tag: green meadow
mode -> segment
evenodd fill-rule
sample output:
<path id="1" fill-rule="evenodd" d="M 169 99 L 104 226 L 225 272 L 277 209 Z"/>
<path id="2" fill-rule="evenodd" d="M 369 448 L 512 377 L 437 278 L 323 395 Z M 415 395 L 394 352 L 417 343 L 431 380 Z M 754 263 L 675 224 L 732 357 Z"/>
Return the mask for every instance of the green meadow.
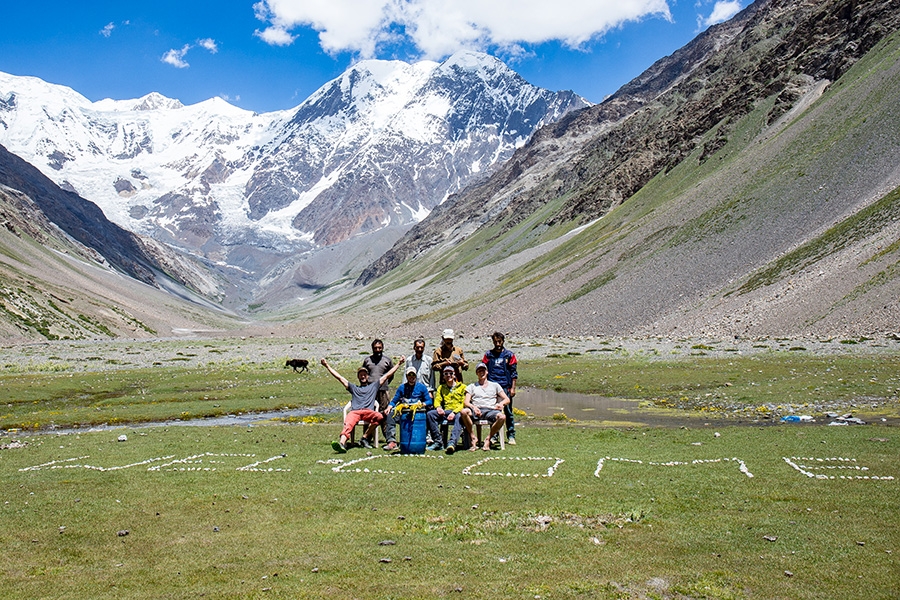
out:
<path id="1" fill-rule="evenodd" d="M 890 427 L 787 426 L 616 430 L 571 423 L 522 427 L 519 445 L 500 451 L 397 456 L 355 449 L 338 457 L 329 448 L 337 425 L 296 423 L 250 427 L 162 427 L 15 438 L 23 447 L 0 450 L 0 538 L 4 595 L 11 598 L 425 598 L 462 596 L 480 598 L 892 598 L 900 587 L 900 436 Z"/>
<path id="2" fill-rule="evenodd" d="M 900 355 L 895 351 L 818 354 L 794 347 L 789 351 L 760 350 L 752 356 L 721 350 L 712 355 L 712 347 L 696 344 L 683 350 L 693 354 L 670 357 L 655 351 L 640 355 L 601 345 L 586 352 L 556 353 L 550 350 L 540 358 L 522 361 L 519 385 L 566 392 L 576 392 L 640 400 L 657 409 L 712 417 L 754 419 L 796 412 L 852 412 L 867 418 L 900 417 Z M 284 368 L 284 359 L 257 361 L 248 356 L 221 361 L 179 352 L 166 362 L 119 364 L 98 358 L 85 366 L 59 358 L 18 367 L 10 365 L 0 371 L 0 430 L 35 430 L 191 419 L 288 408 L 332 411 L 346 403 L 346 391 L 316 363 L 308 373 L 296 373 Z M 338 371 L 352 378 L 361 359 L 333 358 Z"/>
<path id="3" fill-rule="evenodd" d="M 339 413 L 328 411 L 345 403 L 345 391 L 319 367 L 299 376 L 274 363 L 138 367 L 90 370 L 40 369 L 2 373 L 3 428 L 20 430 L 0 437 L 0 584 L 5 598 L 673 598 L 896 598 L 900 583 L 900 435 L 896 434 L 898 358 L 891 354 L 816 356 L 798 351 L 755 356 L 627 357 L 611 352 L 549 356 L 529 361 L 520 384 L 645 400 L 649 410 L 703 415 L 695 427 L 606 427 L 570 418 L 522 418 L 517 445 L 501 450 L 403 456 L 355 448 L 339 456 L 329 446 L 339 430 Z M 285 407 L 311 407 L 316 415 L 253 426 L 136 425 L 140 423 Z M 814 411 L 823 406 L 844 406 L 873 425 L 778 424 L 764 413 L 792 408 Z M 33 433 L 50 425 L 130 424 L 107 430 Z M 349 360 L 338 370 L 353 371 Z"/>

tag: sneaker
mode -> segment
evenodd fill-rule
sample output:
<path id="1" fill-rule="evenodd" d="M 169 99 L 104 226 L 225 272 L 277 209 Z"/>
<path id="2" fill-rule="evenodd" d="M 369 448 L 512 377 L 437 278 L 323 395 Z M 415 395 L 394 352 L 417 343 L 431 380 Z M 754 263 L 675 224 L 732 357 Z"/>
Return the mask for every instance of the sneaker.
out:
<path id="1" fill-rule="evenodd" d="M 384 451 L 388 451 L 388 452 L 397 450 L 400 446 L 394 441 L 389 441 L 383 448 Z"/>
<path id="2" fill-rule="evenodd" d="M 440 443 L 434 443 L 430 445 L 425 448 L 430 451 L 439 451 L 443 449 L 443 445 Z"/>
<path id="3" fill-rule="evenodd" d="M 339 441 L 336 440 L 331 443 L 332 447 L 333 448 L 335 452 L 340 453 L 342 454 L 347 452 L 347 450 L 346 446 Z"/>
<path id="4" fill-rule="evenodd" d="M 506 443 L 509 445 L 516 445 L 516 442 L 515 437 L 509 437 Z"/>
<path id="5" fill-rule="evenodd" d="M 360 446 L 363 448 L 367 449 L 371 449 L 374 447 L 373 445 L 367 438 L 363 437 L 360 441 Z"/>
<path id="6" fill-rule="evenodd" d="M 445 453 L 449 455 L 452 455 L 455 451 L 456 450 L 454 445 L 450 445 L 445 449 Z"/>

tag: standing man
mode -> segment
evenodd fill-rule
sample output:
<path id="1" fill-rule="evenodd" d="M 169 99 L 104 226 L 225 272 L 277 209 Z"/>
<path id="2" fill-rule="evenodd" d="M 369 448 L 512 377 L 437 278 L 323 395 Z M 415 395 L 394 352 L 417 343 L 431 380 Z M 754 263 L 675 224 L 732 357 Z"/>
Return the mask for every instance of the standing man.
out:
<path id="1" fill-rule="evenodd" d="M 439 378 L 441 372 L 445 366 L 449 365 L 453 366 L 456 372 L 456 380 L 463 382 L 462 371 L 468 369 L 468 363 L 464 357 L 463 350 L 459 347 L 454 345 L 454 333 L 453 329 L 444 329 L 442 336 L 442 341 L 441 346 L 434 350 L 432 361 L 432 369 L 437 372 L 435 379 Z"/>
<path id="2" fill-rule="evenodd" d="M 478 450 L 479 443 L 474 430 L 474 420 L 483 419 L 491 423 L 491 428 L 486 438 L 482 441 L 481 450 L 490 451 L 491 438 L 498 433 L 503 426 L 505 421 L 504 406 L 509 403 L 509 398 L 499 384 L 487 380 L 487 366 L 483 363 L 477 363 L 476 370 L 477 382 L 466 386 L 465 408 L 461 417 L 472 441 L 472 450 Z"/>
<path id="3" fill-rule="evenodd" d="M 375 339 L 371 344 L 372 354 L 364 359 L 362 363 L 362 368 L 366 369 L 369 374 L 369 380 L 373 382 L 380 382 L 377 397 L 378 410 L 384 413 L 390 401 L 389 388 L 393 373 L 385 380 L 381 382 L 381 377 L 392 369 L 393 363 L 390 357 L 384 355 L 384 342 L 380 339 Z M 396 435 L 394 425 L 383 421 L 382 428 L 386 444 L 396 448 Z"/>
<path id="4" fill-rule="evenodd" d="M 372 441 L 377 425 L 382 422 L 383 416 L 377 409 L 376 397 L 381 384 L 393 375 L 402 363 L 403 359 L 379 379 L 377 383 L 370 383 L 368 371 L 361 366 L 357 373 L 359 385 L 352 384 L 328 364 L 324 357 L 320 362 L 327 369 L 329 373 L 339 381 L 351 395 L 351 409 L 347 414 L 339 440 L 332 442 L 332 446 L 337 453 L 345 453 L 347 449 L 347 442 L 354 427 L 362 420 L 368 422 L 368 427 L 359 444 L 365 448 L 372 448 Z"/>
<path id="5" fill-rule="evenodd" d="M 515 427 L 512 402 L 516 394 L 517 376 L 517 360 L 515 354 L 504 347 L 505 335 L 501 332 L 495 331 L 492 335 L 493 348 L 484 354 L 482 361 L 487 367 L 488 373 L 487 377 L 489 381 L 496 382 L 501 386 L 510 400 L 504 407 L 506 422 L 507 443 L 515 446 Z"/>
<path id="6" fill-rule="evenodd" d="M 413 354 L 406 358 L 407 370 L 411 367 L 416 370 L 417 380 L 428 388 L 429 393 L 434 394 L 435 388 L 434 384 L 435 378 L 432 369 L 432 357 L 425 356 L 425 339 L 419 338 L 414 341 L 413 348 Z"/>

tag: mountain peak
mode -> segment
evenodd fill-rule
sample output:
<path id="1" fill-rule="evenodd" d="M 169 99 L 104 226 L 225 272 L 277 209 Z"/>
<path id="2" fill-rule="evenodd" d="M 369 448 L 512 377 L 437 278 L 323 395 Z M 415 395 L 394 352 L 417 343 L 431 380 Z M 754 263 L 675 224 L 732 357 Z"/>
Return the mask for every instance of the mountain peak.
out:
<path id="1" fill-rule="evenodd" d="M 119 225 L 259 276 L 285 256 L 351 241 L 362 234 L 393 242 L 400 230 L 417 221 L 468 182 L 482 177 L 515 151 L 538 126 L 588 104 L 580 98 L 534 87 L 496 60 L 478 53 L 455 54 L 443 69 L 433 62 L 363 60 L 328 83 L 293 110 L 255 115 L 215 98 L 188 106 L 155 92 L 138 99 L 64 102 L 54 85 L 26 86 L 20 80 L 0 81 L 0 141 L 43 170 L 45 175 L 96 203 Z M 303 276 L 317 284 L 329 284 L 332 274 Z"/>
<path id="2" fill-rule="evenodd" d="M 138 111 L 145 111 L 163 109 L 174 109 L 183 108 L 184 105 L 178 100 L 168 98 L 156 92 L 152 92 L 138 99 L 132 110 Z"/>
<path id="3" fill-rule="evenodd" d="M 169 98 L 157 92 L 152 92 L 138 99 L 122 100 L 115 100 L 108 98 L 93 103 L 93 109 L 104 112 L 138 112 L 160 110 L 170 110 L 183 108 L 185 106 L 179 100 Z"/>
<path id="4" fill-rule="evenodd" d="M 498 68 L 509 69 L 502 61 L 495 57 L 481 52 L 469 50 L 461 50 L 453 54 L 441 63 L 441 67 L 450 67 L 457 66 L 465 70 L 474 70 L 482 68 Z"/>

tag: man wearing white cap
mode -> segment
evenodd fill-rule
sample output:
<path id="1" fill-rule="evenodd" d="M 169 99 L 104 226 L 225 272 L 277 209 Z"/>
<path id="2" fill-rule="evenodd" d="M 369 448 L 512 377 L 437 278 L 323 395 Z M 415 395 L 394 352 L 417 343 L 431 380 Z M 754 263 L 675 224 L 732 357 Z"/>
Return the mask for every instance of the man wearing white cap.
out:
<path id="1" fill-rule="evenodd" d="M 398 387 L 393 398 L 388 405 L 388 410 L 392 411 L 397 404 L 412 404 L 421 403 L 427 406 L 429 409 L 433 407 L 433 400 L 427 386 L 417 380 L 418 373 L 416 368 L 411 365 L 407 365 L 406 372 L 406 382 Z"/>
<path id="2" fill-rule="evenodd" d="M 439 380 L 443 368 L 448 365 L 453 366 L 456 371 L 456 377 L 459 382 L 463 382 L 462 371 L 467 370 L 469 365 L 464 356 L 463 350 L 454 344 L 454 333 L 453 329 L 445 329 L 442 334 L 442 341 L 440 346 L 434 350 L 432 361 L 432 368 L 435 373 L 435 380 Z"/>
<path id="3" fill-rule="evenodd" d="M 417 381 L 417 369 L 413 366 L 406 366 L 406 382 L 398 387 L 384 414 L 385 418 L 385 430 L 393 433 L 397 420 L 394 416 L 394 408 L 400 404 L 414 404 L 419 403 L 423 404 L 427 420 L 427 412 L 433 408 L 433 400 L 427 386 Z M 393 439 L 382 448 L 386 451 L 394 451 L 400 446 Z M 401 356 L 402 361 L 406 359 Z"/>
<path id="4" fill-rule="evenodd" d="M 467 386 L 464 404 L 465 408 L 461 416 L 462 421 L 469 433 L 472 443 L 471 451 L 477 450 L 480 442 L 482 450 L 489 451 L 491 447 L 491 438 L 499 433 L 505 423 L 504 407 L 509 403 L 509 398 L 500 385 L 487 379 L 488 369 L 484 363 L 478 363 L 475 368 L 478 381 Z M 484 440 L 478 440 L 475 436 L 473 421 L 483 419 L 491 423 L 490 432 Z"/>

